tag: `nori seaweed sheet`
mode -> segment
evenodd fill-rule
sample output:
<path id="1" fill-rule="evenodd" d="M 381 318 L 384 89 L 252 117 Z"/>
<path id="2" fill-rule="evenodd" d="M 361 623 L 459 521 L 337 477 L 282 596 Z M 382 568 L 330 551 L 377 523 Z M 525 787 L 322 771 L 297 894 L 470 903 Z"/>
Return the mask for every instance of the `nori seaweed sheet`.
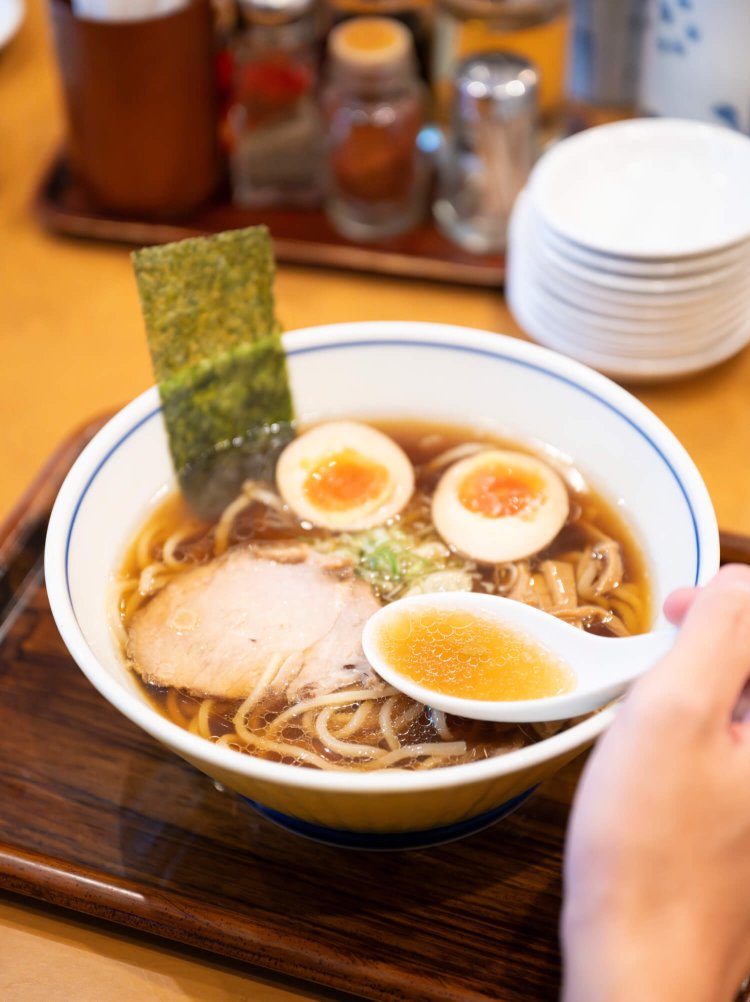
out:
<path id="1" fill-rule="evenodd" d="M 293 408 L 284 353 L 274 312 L 273 289 L 274 266 L 269 235 L 266 227 L 254 227 L 142 249 L 132 256 L 154 369 L 159 388 L 172 459 L 184 496 L 199 516 L 214 519 L 239 491 L 245 479 L 272 479 L 278 453 L 293 435 Z"/>
<path id="2" fill-rule="evenodd" d="M 239 345 L 231 350 L 197 362 L 159 384 L 159 388 L 172 457 L 183 492 L 196 512 L 206 518 L 215 518 L 238 493 L 245 479 L 272 480 L 279 452 L 293 436 L 293 410 L 286 369 L 286 357 L 278 334 L 262 340 Z"/>
<path id="3" fill-rule="evenodd" d="M 182 368 L 251 340 L 256 340 L 279 330 L 274 314 L 273 288 L 274 264 L 269 234 L 266 227 L 258 226 L 146 248 L 135 252 L 132 256 L 156 379 L 160 382 L 172 376 Z"/>

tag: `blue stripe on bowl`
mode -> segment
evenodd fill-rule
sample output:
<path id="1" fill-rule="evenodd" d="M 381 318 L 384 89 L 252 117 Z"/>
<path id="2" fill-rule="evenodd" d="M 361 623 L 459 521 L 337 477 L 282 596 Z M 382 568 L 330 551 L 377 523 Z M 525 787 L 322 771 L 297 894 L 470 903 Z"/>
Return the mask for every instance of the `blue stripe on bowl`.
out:
<path id="1" fill-rule="evenodd" d="M 64 563 L 66 587 L 69 601 L 74 613 L 69 577 L 69 554 L 73 531 L 78 514 L 85 497 L 99 473 L 116 451 L 137 431 L 149 421 L 160 414 L 162 408 L 156 407 L 143 417 L 118 440 L 111 447 L 96 466 L 83 488 L 74 508 L 66 538 Z"/>
<path id="2" fill-rule="evenodd" d="M 275 811 L 247 798 L 242 798 L 266 819 L 294 834 L 334 847 L 374 851 L 386 851 L 430 848 L 472 835 L 494 824 L 520 807 L 536 790 L 535 786 L 495 808 L 472 818 L 450 825 L 419 831 L 395 833 L 356 832 L 330 828 L 310 823 Z"/>
<path id="3" fill-rule="evenodd" d="M 686 489 L 674 467 L 661 449 L 639 425 L 610 402 L 593 391 L 582 386 L 574 380 L 548 369 L 544 366 L 497 352 L 465 345 L 456 345 L 420 340 L 392 340 L 372 338 L 352 341 L 338 341 L 328 344 L 287 350 L 288 357 L 356 348 L 382 347 L 427 348 L 475 355 L 492 360 L 497 360 L 531 370 L 567 385 L 595 401 L 616 415 L 634 430 L 653 450 L 669 470 L 685 502 L 692 522 L 696 555 L 695 577 L 694 584 L 697 584 L 700 576 L 701 556 L 697 519 Z M 73 605 L 69 577 L 69 553 L 74 526 L 83 500 L 100 471 L 116 451 L 142 426 L 161 412 L 158 406 L 142 418 L 115 443 L 97 465 L 85 485 L 75 505 L 67 535 L 65 551 L 65 575 L 68 598 L 73 609 Z"/>

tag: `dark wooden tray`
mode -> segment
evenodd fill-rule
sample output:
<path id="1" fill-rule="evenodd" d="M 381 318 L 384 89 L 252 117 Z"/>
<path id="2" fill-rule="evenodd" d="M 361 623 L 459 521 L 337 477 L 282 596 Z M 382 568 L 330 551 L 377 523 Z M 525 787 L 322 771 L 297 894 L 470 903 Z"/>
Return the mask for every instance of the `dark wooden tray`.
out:
<path id="1" fill-rule="evenodd" d="M 258 211 L 237 207 L 225 196 L 179 221 L 154 221 L 132 218 L 121 218 L 96 211 L 70 172 L 63 156 L 58 156 L 40 182 L 34 201 L 37 218 L 46 229 L 62 235 L 137 245 L 156 244 L 262 223 L 270 228 L 277 261 L 486 287 L 501 287 L 506 265 L 503 255 L 472 255 L 453 244 L 428 222 L 406 234 L 376 243 L 365 244 L 348 242 L 334 231 L 321 211 L 278 209 Z"/>
<path id="2" fill-rule="evenodd" d="M 53 624 L 42 580 L 42 549 L 48 509 L 63 475 L 96 426 L 89 427 L 57 452 L 0 532 L 0 882 L 1 888 L 372 1000 L 548 1002 L 558 996 L 559 973 L 557 934 L 561 858 L 568 808 L 580 766 L 574 762 L 546 784 L 512 816 L 478 835 L 439 848 L 397 853 L 360 852 L 326 847 L 282 831 L 153 741 L 107 704 L 70 659 Z M 750 548 L 744 537 L 731 537 L 731 558 L 747 559 Z"/>

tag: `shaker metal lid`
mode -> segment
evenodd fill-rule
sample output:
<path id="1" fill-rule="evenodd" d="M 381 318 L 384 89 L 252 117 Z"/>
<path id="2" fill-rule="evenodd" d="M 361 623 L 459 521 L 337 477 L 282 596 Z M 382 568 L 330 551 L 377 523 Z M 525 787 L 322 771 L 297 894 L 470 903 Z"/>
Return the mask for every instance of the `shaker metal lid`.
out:
<path id="1" fill-rule="evenodd" d="M 296 20 L 311 11 L 315 5 L 315 0 L 239 0 L 240 13 L 249 21 L 269 25 L 283 25 Z"/>
<path id="2" fill-rule="evenodd" d="M 537 103 L 539 79 L 537 70 L 530 61 L 514 53 L 495 51 L 474 54 L 459 64 L 455 76 L 456 114 L 459 121 L 468 122 L 494 117 L 504 119 L 535 112 Z"/>

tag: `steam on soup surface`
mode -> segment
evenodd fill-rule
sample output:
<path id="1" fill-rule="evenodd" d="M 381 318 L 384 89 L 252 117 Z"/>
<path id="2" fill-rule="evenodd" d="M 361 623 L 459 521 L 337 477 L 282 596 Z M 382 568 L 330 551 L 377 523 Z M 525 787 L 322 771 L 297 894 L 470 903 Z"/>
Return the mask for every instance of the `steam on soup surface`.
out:
<path id="1" fill-rule="evenodd" d="M 472 429 L 422 422 L 372 422 L 391 442 L 380 455 L 380 445 L 342 446 L 340 421 L 325 430 L 326 449 L 311 456 L 303 434 L 277 466 L 278 484 L 248 482 L 214 525 L 195 520 L 176 491 L 159 505 L 134 539 L 117 574 L 117 626 L 124 655 L 154 704 L 172 721 L 207 739 L 270 760 L 322 769 L 426 768 L 472 761 L 513 750 L 547 735 L 558 725 L 522 726 L 463 720 L 420 705 L 384 683 L 367 663 L 360 647 L 363 624 L 379 605 L 409 594 L 454 590 L 482 590 L 533 604 L 583 629 L 610 637 L 648 631 L 652 611 L 645 563 L 617 510 L 588 488 L 579 472 L 536 456 L 529 449 Z M 321 504 L 336 529 L 318 525 L 312 504 Z M 525 554 L 499 558 L 505 546 Z M 383 501 L 384 523 L 371 514 Z M 391 468 L 400 482 L 387 486 Z M 459 509 L 459 521 L 451 521 L 451 506 Z M 493 557 L 476 556 L 487 545 Z"/>

